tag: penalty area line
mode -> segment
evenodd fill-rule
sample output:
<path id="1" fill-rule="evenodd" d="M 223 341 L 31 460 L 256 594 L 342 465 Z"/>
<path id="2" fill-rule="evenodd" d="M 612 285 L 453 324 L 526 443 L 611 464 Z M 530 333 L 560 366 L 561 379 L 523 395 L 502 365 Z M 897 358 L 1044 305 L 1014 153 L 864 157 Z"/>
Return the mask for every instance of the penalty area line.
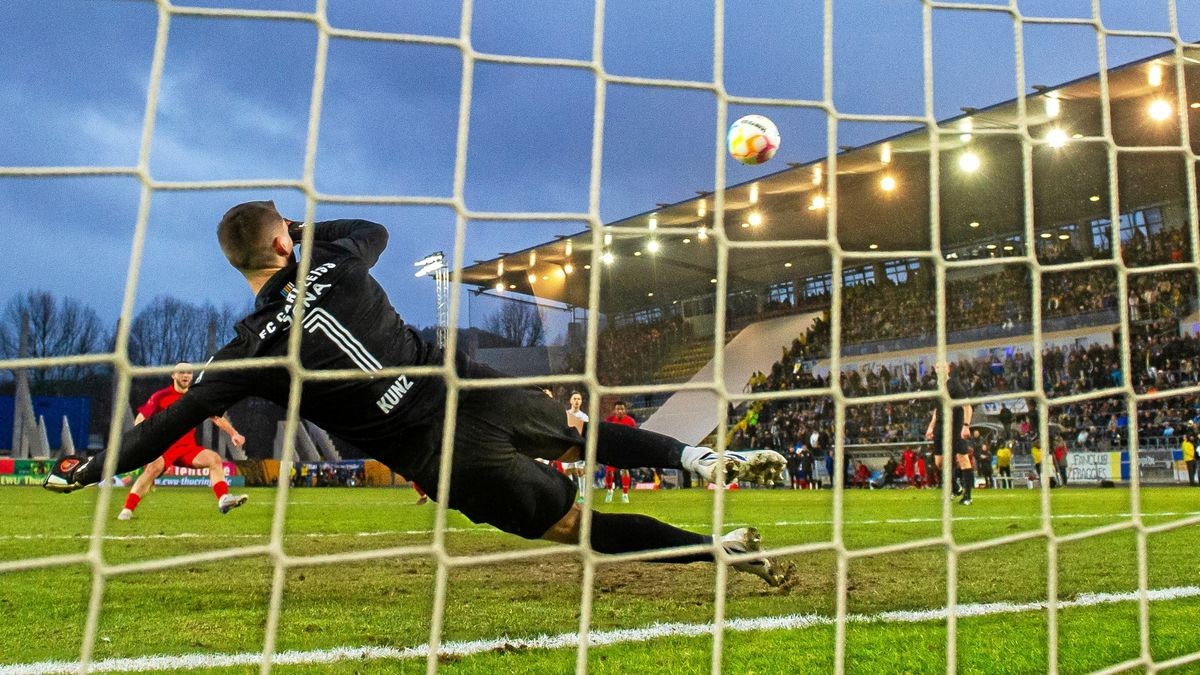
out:
<path id="1" fill-rule="evenodd" d="M 262 657 L 260 651 L 232 654 L 201 653 L 104 659 L 89 663 L 88 672 L 146 672 L 259 665 Z M 364 646 L 282 651 L 273 655 L 272 663 L 279 665 L 303 665 L 326 664 L 352 660 L 410 660 L 426 658 L 429 650 L 428 644 L 404 648 Z M 580 641 L 577 632 L 523 638 L 500 638 L 483 640 L 443 642 L 439 650 L 440 655 L 462 657 L 497 651 L 575 648 Z M 714 628 L 712 623 L 658 623 L 640 628 L 590 631 L 589 645 L 595 647 L 644 642 L 656 639 L 710 635 Z M 836 624 L 836 617 L 813 614 L 791 614 L 769 617 L 728 619 L 724 624 L 726 630 L 736 632 L 802 629 Z M 915 623 L 945 620 L 950 613 L 946 608 L 925 610 L 888 611 L 869 615 L 851 614 L 846 617 L 847 623 L 860 624 L 889 623 Z M 967 618 L 1040 611 L 1046 608 L 1046 602 L 1020 603 L 1001 602 L 959 604 L 955 609 L 956 617 Z M 46 673 L 78 673 L 82 667 L 78 661 L 44 661 L 0 666 L 0 675 L 36 675 Z M 1057 604 L 1060 609 L 1098 606 L 1139 600 L 1138 592 L 1120 593 L 1085 593 Z M 1200 597 L 1200 586 L 1186 586 L 1149 590 L 1149 601 L 1165 601 Z"/>

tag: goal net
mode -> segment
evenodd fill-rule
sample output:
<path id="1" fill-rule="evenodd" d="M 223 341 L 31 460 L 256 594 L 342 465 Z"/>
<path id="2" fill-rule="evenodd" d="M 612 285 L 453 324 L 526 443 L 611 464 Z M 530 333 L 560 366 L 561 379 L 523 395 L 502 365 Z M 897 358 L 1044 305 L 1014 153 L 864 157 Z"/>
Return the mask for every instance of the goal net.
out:
<path id="1" fill-rule="evenodd" d="M 448 473 L 459 396 L 472 388 L 535 384 L 586 387 L 590 418 L 602 419 L 601 398 L 696 390 L 712 393 L 718 452 L 726 452 L 731 407 L 767 401 L 825 402 L 832 407 L 832 475 L 847 475 L 846 422 L 867 406 L 924 402 L 922 428 L 930 408 L 969 404 L 980 410 L 1016 400 L 1026 404 L 1038 438 L 1052 440 L 1057 410 L 1112 401 L 1125 419 L 1129 466 L 1140 466 L 1139 407 L 1149 402 L 1200 394 L 1194 379 L 1147 387 L 1134 380 L 1145 318 L 1178 289 L 1190 310 L 1173 321 L 1197 320 L 1196 107 L 1199 51 L 1180 28 L 1184 2 L 1163 1 L 1161 30 L 1113 28 L 1105 23 L 1100 0 L 1081 4 L 1077 15 L 1050 15 L 1049 3 L 914 1 L 904 39 L 919 47 L 912 106 L 861 112 L 843 109 L 842 59 L 853 60 L 843 22 L 867 30 L 890 30 L 843 15 L 842 2 L 811 3 L 819 64 L 810 94 L 746 95 L 729 79 L 730 26 L 747 24 L 733 13 L 764 12 L 747 4 L 716 0 L 712 7 L 711 80 L 617 75 L 606 68 L 609 2 L 594 2 L 589 55 L 578 58 L 514 55 L 483 50 L 473 43 L 482 2 L 464 1 L 452 36 L 356 29 L 339 25 L 326 0 L 309 10 L 210 7 L 159 0 L 138 160 L 134 166 L 0 166 L 0 180 L 117 176 L 136 178 L 140 191 L 121 317 L 134 315 L 155 197 L 178 191 L 302 191 L 307 222 L 324 206 L 435 207 L 453 210 L 445 364 L 387 370 L 385 374 L 444 378 L 448 386 L 442 476 Z M 819 615 L 782 601 L 762 617 L 730 616 L 728 597 L 734 559 L 716 543 L 710 621 L 614 630 L 595 628 L 594 607 L 600 591 L 597 570 L 640 556 L 601 556 L 588 547 L 490 546 L 463 554 L 452 539 L 462 526 L 445 507 L 449 481 L 443 481 L 428 544 L 306 552 L 285 544 L 297 495 L 287 480 L 279 480 L 269 532 L 249 543 L 131 562 L 111 560 L 111 490 L 98 490 L 86 551 L 0 560 L 0 574 L 84 567 L 90 579 L 77 661 L 35 661 L 6 655 L 0 672 L 139 670 L 333 663 L 363 658 L 421 663 L 432 673 L 460 658 L 484 652 L 536 654 L 528 665 L 513 659 L 503 667 L 598 669 L 597 648 L 660 639 L 685 652 L 700 644 L 712 672 L 749 668 L 726 655 L 730 642 L 749 632 L 814 630 L 834 672 L 856 669 L 847 634 L 861 624 L 922 621 L 934 626 L 911 649 L 943 651 L 945 671 L 1004 669 L 1004 664 L 963 662 L 963 619 L 1029 611 L 1044 616 L 1044 668 L 1077 670 L 1060 659 L 1060 616 L 1067 608 L 1120 601 L 1136 607 L 1136 630 L 1127 635 L 1129 659 L 1102 665 L 1103 672 L 1167 670 L 1200 661 L 1200 652 L 1166 650 L 1151 619 L 1153 603 L 1187 596 L 1151 584 L 1152 536 L 1195 530 L 1200 516 L 1144 517 L 1141 471 L 1128 472 L 1127 510 L 1116 523 L 1062 532 L 1050 480 L 1037 481 L 1040 499 L 1036 526 L 965 541 L 956 534 L 958 512 L 948 489 L 942 492 L 938 534 L 862 547 L 847 533 L 849 485 L 832 479 L 827 538 L 769 548 L 769 556 L 786 560 L 827 555 L 833 612 Z M 454 350 L 463 348 L 464 281 L 472 223 L 574 223 L 586 229 L 590 270 L 603 270 L 611 241 L 645 236 L 644 221 L 607 222 L 601 213 L 604 154 L 635 140 L 605 133 L 610 94 L 617 87 L 697 93 L 714 102 L 712 186 L 686 208 L 703 210 L 692 222 L 664 223 L 658 231 L 675 241 L 702 231 L 712 249 L 712 380 L 677 384 L 605 384 L 598 375 L 606 278 L 596 273 L 587 291 L 583 370 L 576 373 L 486 381 L 461 379 L 454 370 Z M 185 21 L 234 21 L 251 33 L 275 22 L 311 27 L 315 45 L 301 176 L 289 179 L 161 180 L 151 169 L 170 42 Z M 345 43 L 425 45 L 457 50 L 461 65 L 450 195 L 328 193 L 316 187 L 323 119 L 329 113 L 330 45 Z M 479 108 L 472 105 L 481 65 L 570 70 L 594 83 L 586 210 L 473 210 L 468 204 L 467 174 Z M 1030 381 L 952 402 L 943 371 L 925 391 L 848 391 L 840 374 L 871 358 L 846 348 L 863 330 L 854 275 L 870 268 L 881 286 L 898 260 L 925 275 L 927 285 L 915 304 L 895 304 L 928 332 L 922 369 L 963 358 L 951 336 L 992 292 L 1010 305 L 1014 328 L 991 345 L 1028 354 Z M 261 652 L 224 654 L 213 644 L 189 655 L 96 657 L 107 637 L 100 627 L 113 580 L 250 558 L 266 561 L 267 594 Z M 810 297 L 795 279 L 787 303 L 822 297 L 828 320 L 827 354 L 813 360 L 832 377 L 811 388 L 746 393 L 744 381 L 726 381 L 726 340 L 743 265 L 781 250 L 826 260 L 829 282 Z M 428 632 L 395 636 L 384 626 L 361 626 L 364 644 L 312 652 L 279 645 L 296 571 L 409 559 L 432 584 L 428 617 L 404 625 Z M 499 634 L 473 642 L 446 639 L 448 611 L 461 570 L 516 562 L 533 568 L 565 552 L 580 564 L 579 587 L 565 616 L 574 631 L 552 636 Z M 794 166 L 796 220 L 816 224 L 747 239 L 747 184 L 735 186 L 725 148 L 727 128 L 741 110 L 821 120 L 823 158 Z M 1085 390 L 1059 389 L 1049 380 L 1055 344 L 1046 337 L 1060 305 L 1088 273 L 1113 297 L 1109 340 L 1125 376 Z M 1012 102 L 983 101 L 949 121 L 939 106 L 938 75 L 961 66 L 942 62 L 943 40 L 971 44 L 970 25 L 1008 36 Z M 852 592 L 870 578 L 869 562 L 932 549 L 939 567 L 920 573 L 945 591 L 939 607 L 874 616 L 855 612 Z M 1134 542 L 1137 585 L 1127 593 L 1062 598 L 1059 552 L 1091 537 L 1127 534 Z M 974 555 L 1029 543 L 1041 548 L 1036 602 L 966 603 L 958 592 Z M 1108 210 L 1065 229 L 1040 210 L 1061 188 L 1045 168 L 1049 154 L 1067 144 L 1089 157 L 1094 200 Z M 111 353 L 5 359 L 0 369 L 35 369 L 103 363 L 114 371 L 115 402 L 129 401 L 132 378 L 166 374 L 170 368 L 138 366 L 128 357 L 131 321 L 122 320 Z M 1029 81 L 1027 57 L 1036 39 L 1038 58 L 1051 59 L 1057 28 L 1085 32 L 1098 68 L 1077 87 Z M 299 364 L 300 332 L 294 331 L 285 365 L 295 373 L 286 419 L 283 477 L 295 456 L 302 383 L 320 375 Z M 1186 252 L 1177 257 L 1131 257 L 1131 241 L 1161 231 L 1169 219 Z M 1115 40 L 1157 40 L 1156 58 L 1129 72 L 1110 60 Z M 725 490 L 711 491 L 711 532 L 719 536 L 738 520 Z M 918 198 L 890 207 L 874 186 L 891 193 L 902 176 L 915 179 Z M 1149 88 L 1161 92 L 1149 120 L 1131 121 L 1124 97 L 1141 101 Z M 986 215 L 1017 224 L 990 240 L 973 234 Z M 855 222 L 899 222 L 888 242 L 871 241 L 880 228 L 856 232 Z M 108 447 L 117 447 L 125 408 L 116 402 Z M 1069 127 L 1083 106 L 1094 106 L 1095 128 Z M 1042 442 L 1041 474 L 1055 472 L 1052 447 Z M 595 425 L 587 434 L 587 467 L 595 468 Z M 1139 123 L 1166 129 L 1151 138 L 1128 131 Z M 785 147 L 807 131 L 781 125 Z M 1061 251 L 1081 241 L 1092 254 L 1074 258 Z M 945 413 L 937 418 L 944 436 L 958 434 Z M 300 280 L 310 268 L 309 247 L 301 246 Z M 1154 182 L 1164 164 L 1172 168 L 1165 187 Z M 989 287 L 1002 274 L 1017 291 Z M 521 599 L 497 600 L 519 615 Z M 1159 229 L 1154 231 L 1146 206 L 1157 207 Z M 961 176 L 982 168 L 973 187 Z M 583 541 L 589 541 L 590 516 L 583 517 Z M 949 461 L 941 467 L 944 481 L 953 481 Z M 1194 559 L 1179 568 L 1194 578 Z M 964 67 L 988 66 L 992 54 Z M 871 160 L 853 151 L 869 145 Z M 419 241 L 413 259 L 431 247 Z M 1143 304 L 1144 289 L 1160 294 Z M 1144 204 L 1138 190 L 1155 191 Z"/>

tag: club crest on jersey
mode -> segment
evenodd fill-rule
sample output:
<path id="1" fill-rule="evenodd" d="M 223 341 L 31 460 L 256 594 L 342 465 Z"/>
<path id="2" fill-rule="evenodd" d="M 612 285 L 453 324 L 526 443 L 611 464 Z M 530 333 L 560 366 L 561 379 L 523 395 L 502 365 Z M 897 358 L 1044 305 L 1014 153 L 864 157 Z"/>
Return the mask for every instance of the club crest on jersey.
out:
<path id="1" fill-rule="evenodd" d="M 298 297 L 298 288 L 294 282 L 288 282 L 280 291 L 284 298 L 285 302 L 284 308 L 276 314 L 273 321 L 268 321 L 258 333 L 260 339 L 264 339 L 278 330 L 288 328 L 293 320 L 292 313 L 294 305 Z M 318 283 L 319 278 L 337 267 L 337 263 L 327 262 L 311 270 L 306 277 L 307 292 L 303 303 L 306 309 L 310 308 L 313 302 L 327 290 L 332 287 L 332 283 Z"/>

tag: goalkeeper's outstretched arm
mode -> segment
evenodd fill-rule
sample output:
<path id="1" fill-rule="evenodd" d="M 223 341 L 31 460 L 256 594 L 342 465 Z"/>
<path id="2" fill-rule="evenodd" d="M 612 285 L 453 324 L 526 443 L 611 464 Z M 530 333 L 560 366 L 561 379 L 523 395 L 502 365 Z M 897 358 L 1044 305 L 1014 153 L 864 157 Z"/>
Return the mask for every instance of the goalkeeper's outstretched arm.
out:
<path id="1" fill-rule="evenodd" d="M 143 421 L 125 434 L 120 445 L 113 475 L 119 475 L 145 465 L 163 454 L 173 442 L 188 433 L 212 413 L 194 397 L 185 395 L 169 408 Z M 54 472 L 60 480 L 54 481 L 54 474 L 45 484 L 46 489 L 67 492 L 101 482 L 107 450 L 64 470 L 62 462 L 55 466 Z"/>

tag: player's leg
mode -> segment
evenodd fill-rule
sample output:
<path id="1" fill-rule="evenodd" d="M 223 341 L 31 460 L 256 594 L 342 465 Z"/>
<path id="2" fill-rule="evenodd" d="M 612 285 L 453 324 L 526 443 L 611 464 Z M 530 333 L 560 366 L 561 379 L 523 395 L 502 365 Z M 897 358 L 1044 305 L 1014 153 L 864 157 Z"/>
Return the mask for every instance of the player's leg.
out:
<path id="1" fill-rule="evenodd" d="M 692 546 L 704 546 L 713 544 L 713 537 L 684 530 L 642 514 L 614 514 L 593 511 L 591 519 L 590 544 L 594 551 L 609 554 L 634 553 Z M 577 544 L 581 538 L 582 508 L 575 504 L 540 537 L 556 543 Z M 755 556 L 733 563 L 733 569 L 759 576 L 772 586 L 781 586 L 790 574 L 778 562 L 764 556 Z M 727 554 L 736 555 L 761 552 L 761 538 L 756 528 L 739 528 L 721 538 L 720 542 Z M 647 562 L 670 563 L 714 562 L 714 556 L 709 550 L 673 555 L 666 553 L 660 557 L 646 558 Z"/>
<path id="2" fill-rule="evenodd" d="M 512 443 L 513 437 L 530 439 L 538 421 L 536 413 L 518 402 L 518 410 L 506 410 L 513 400 L 476 389 L 461 398 L 457 419 L 449 487 L 449 507 L 458 510 L 474 522 L 483 522 L 524 538 L 576 544 L 580 539 L 579 518 L 583 508 L 575 502 L 575 486 L 571 480 L 521 452 Z M 689 532 L 641 515 L 593 513 L 591 539 L 593 548 L 602 553 L 650 551 L 713 543 L 709 536 Z M 425 442 L 413 475 L 433 495 L 440 480 L 440 443 Z M 777 586 L 784 580 L 780 568 L 761 555 L 753 560 L 739 561 L 737 568 L 757 574 Z M 731 538 L 725 549 L 733 553 L 758 551 L 758 534 L 744 529 Z M 711 552 L 672 555 L 668 552 L 660 560 L 687 562 L 712 559 Z M 429 436 L 440 441 L 441 432 L 431 423 Z M 561 427 L 562 414 L 555 405 L 550 409 Z M 533 415 L 524 417 L 511 414 L 520 411 Z"/>
<path id="3" fill-rule="evenodd" d="M 696 473 L 709 482 L 717 482 L 719 470 L 717 453 L 709 448 L 690 446 L 666 435 L 613 423 L 601 422 L 598 429 L 597 460 L 605 464 L 627 469 L 644 467 L 680 469 Z M 786 466 L 786 458 L 772 450 L 749 450 L 745 451 L 726 451 L 724 461 L 724 478 L 727 483 L 740 477 L 756 482 L 771 482 Z"/>
<path id="4" fill-rule="evenodd" d="M 961 505 L 970 505 L 972 501 L 972 492 L 975 481 L 972 459 L 969 448 L 966 443 L 960 441 L 961 445 L 956 443 L 955 453 L 956 465 L 960 475 L 962 494 Z"/>
<path id="5" fill-rule="evenodd" d="M 605 502 L 607 503 L 611 503 L 613 498 L 615 478 L 618 470 L 614 467 L 606 465 L 604 483 L 606 491 Z"/>
<path id="6" fill-rule="evenodd" d="M 160 457 L 144 467 L 143 471 L 135 480 L 125 501 L 123 509 L 118 516 L 119 520 L 130 520 L 134 512 L 142 499 L 153 486 L 155 480 L 164 470 L 164 459 Z"/>
<path id="7" fill-rule="evenodd" d="M 582 461 L 577 461 L 574 468 L 575 480 L 577 487 L 577 494 L 576 501 L 581 504 L 583 503 L 588 487 L 586 479 L 586 462 Z"/>
<path id="8" fill-rule="evenodd" d="M 419 484 L 415 482 L 412 482 L 412 486 L 414 490 L 418 495 L 418 500 L 416 501 L 416 505 L 422 505 L 428 502 L 428 497 L 427 493 L 423 490 Z"/>
<path id="9" fill-rule="evenodd" d="M 223 462 L 218 454 L 208 449 L 203 449 L 191 456 L 189 464 L 193 468 L 207 470 L 211 487 L 216 498 L 219 511 L 225 513 L 244 504 L 248 499 L 247 495 L 233 495 L 229 493 L 228 484 L 225 478 Z"/>
<path id="10" fill-rule="evenodd" d="M 621 501 L 624 503 L 629 503 L 629 494 L 631 482 L 630 473 L 628 469 L 621 469 L 620 472 L 622 491 L 622 496 Z"/>

